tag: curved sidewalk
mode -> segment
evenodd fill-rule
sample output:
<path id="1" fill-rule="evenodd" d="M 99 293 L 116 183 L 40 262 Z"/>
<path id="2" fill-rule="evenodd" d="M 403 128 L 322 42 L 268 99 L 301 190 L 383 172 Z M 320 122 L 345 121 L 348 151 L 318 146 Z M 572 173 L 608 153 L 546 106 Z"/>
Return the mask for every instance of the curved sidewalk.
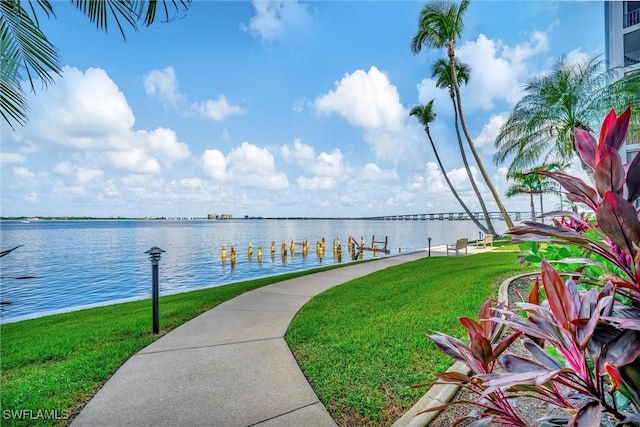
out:
<path id="1" fill-rule="evenodd" d="M 359 263 L 274 284 L 251 291 L 225 302 L 175 329 L 133 356 L 116 372 L 73 421 L 73 426 L 242 426 L 335 426 L 334 422 L 305 378 L 283 338 L 288 326 L 299 309 L 314 296 L 332 287 L 382 269 L 427 256 L 427 251 L 381 258 L 373 262 Z M 432 248 L 432 256 L 444 256 L 443 248 Z"/>

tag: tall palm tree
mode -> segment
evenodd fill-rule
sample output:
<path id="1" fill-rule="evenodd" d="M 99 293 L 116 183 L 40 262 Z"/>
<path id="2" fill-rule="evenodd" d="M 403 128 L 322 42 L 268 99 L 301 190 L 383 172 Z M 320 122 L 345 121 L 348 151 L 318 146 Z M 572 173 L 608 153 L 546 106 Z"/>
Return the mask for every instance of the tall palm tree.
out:
<path id="1" fill-rule="evenodd" d="M 488 229 L 474 216 L 460 197 L 449 179 L 446 171 L 443 166 L 437 150 L 431 136 L 429 125 L 435 119 L 436 115 L 433 109 L 433 104 L 434 100 L 432 100 L 423 106 L 414 106 L 410 112 L 410 116 L 415 116 L 424 127 L 425 132 L 427 135 L 435 155 L 439 167 L 442 172 L 445 179 L 454 196 L 472 220 L 485 234 L 489 233 Z"/>
<path id="2" fill-rule="evenodd" d="M 486 170 L 468 129 L 463 111 L 459 84 L 455 71 L 455 40 L 461 36 L 463 28 L 463 16 L 471 0 L 461 0 L 460 5 L 444 0 L 434 0 L 425 5 L 420 14 L 419 29 L 412 39 L 411 44 L 412 53 L 416 54 L 420 52 L 423 46 L 439 49 L 446 47 L 449 61 L 458 110 L 463 131 L 482 176 L 491 192 L 508 228 L 512 228 L 513 224 L 503 204 L 499 195 Z"/>
<path id="3" fill-rule="evenodd" d="M 505 193 L 508 198 L 523 194 L 530 194 L 530 199 L 531 217 L 534 222 L 536 217 L 534 199 L 535 194 L 539 194 L 540 208 L 540 213 L 544 213 L 543 200 L 543 194 L 548 193 L 554 193 L 558 191 L 555 183 L 550 181 L 546 176 L 530 173 L 543 170 L 552 171 L 561 171 L 567 168 L 569 164 L 555 163 L 546 165 L 544 164 L 534 168 L 525 173 L 517 172 L 513 173 L 507 176 L 515 182 L 509 187 Z M 544 219 L 541 220 L 544 224 Z"/>
<path id="4" fill-rule="evenodd" d="M 525 96 L 518 102 L 500 130 L 496 140 L 497 151 L 494 156 L 495 164 L 502 164 L 512 158 L 508 173 L 520 172 L 541 162 L 567 161 L 575 154 L 574 129 L 581 128 L 590 131 L 597 128 L 598 124 L 611 108 L 621 111 L 631 104 L 635 106 L 640 105 L 640 71 L 636 70 L 615 81 L 620 69 L 607 70 L 605 61 L 599 55 L 580 60 L 571 60 L 563 56 L 554 65 L 551 70 L 541 75 L 530 78 L 525 84 Z M 638 136 L 640 120 L 640 108 L 634 108 L 628 137 Z"/>
<path id="5" fill-rule="evenodd" d="M 60 59 L 58 50 L 47 38 L 40 28 L 40 18 L 56 17 L 51 0 L 0 0 L 0 114 L 3 120 L 13 128 L 14 123 L 25 125 L 28 119 L 28 103 L 21 82 L 27 80 L 31 90 L 35 92 L 34 80 L 39 79 L 44 88 L 55 82 L 55 75 L 61 75 Z M 176 17 L 176 12 L 187 9 L 191 0 L 96 0 L 70 0 L 73 5 L 101 30 L 107 31 L 109 23 L 115 23 L 125 40 L 125 26 L 138 31 L 138 24 L 150 26 L 159 14 L 164 15 L 164 20 L 168 21 Z"/>
<path id="6" fill-rule="evenodd" d="M 477 197 L 484 215 L 490 234 L 496 234 L 495 230 L 492 224 L 490 216 L 472 173 L 469 165 L 460 132 L 458 121 L 458 110 L 456 104 L 451 71 L 449 64 L 445 59 L 438 59 L 434 64 L 432 68 L 432 77 L 437 77 L 436 82 L 436 87 L 441 88 L 448 89 L 452 103 L 454 112 L 454 122 L 459 148 L 468 178 Z M 465 84 L 469 81 L 471 69 L 469 65 L 458 61 L 455 65 L 458 82 Z"/>

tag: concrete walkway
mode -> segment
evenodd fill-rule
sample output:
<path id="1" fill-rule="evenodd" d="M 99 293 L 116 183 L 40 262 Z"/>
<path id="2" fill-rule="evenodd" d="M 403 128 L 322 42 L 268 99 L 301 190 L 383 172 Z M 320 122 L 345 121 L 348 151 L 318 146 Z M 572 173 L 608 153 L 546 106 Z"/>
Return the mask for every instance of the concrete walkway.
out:
<path id="1" fill-rule="evenodd" d="M 245 293 L 216 307 L 175 329 L 130 358 L 112 377 L 74 420 L 72 426 L 256 426 L 335 426 L 334 422 L 305 378 L 283 338 L 288 326 L 299 309 L 314 296 L 332 287 L 382 269 L 427 256 L 426 251 L 378 259 L 374 262 L 360 263 L 277 283 Z M 432 249 L 432 256 L 445 255 L 443 247 Z M 478 251 L 470 245 L 469 253 Z"/>

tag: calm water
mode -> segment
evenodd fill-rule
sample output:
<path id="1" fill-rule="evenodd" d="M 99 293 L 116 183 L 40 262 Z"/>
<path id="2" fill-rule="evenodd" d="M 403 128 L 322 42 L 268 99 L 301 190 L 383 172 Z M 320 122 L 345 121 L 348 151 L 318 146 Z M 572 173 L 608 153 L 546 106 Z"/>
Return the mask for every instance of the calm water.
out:
<path id="1" fill-rule="evenodd" d="M 34 221 L 30 223 L 7 221 L 0 222 L 0 249 L 4 250 L 19 245 L 25 245 L 0 260 L 0 300 L 13 302 L 2 309 L 2 323 L 59 311 L 129 299 L 149 298 L 151 294 L 151 265 L 145 252 L 155 245 L 165 250 L 159 265 L 160 295 L 225 284 L 248 279 L 350 261 L 346 248 L 347 237 L 364 238 L 368 247 L 374 234 L 379 241 L 388 236 L 391 254 L 427 248 L 429 236 L 433 246 L 449 243 L 460 237 L 478 238 L 478 228 L 470 221 L 433 221 L 301 220 L 245 220 L 203 221 Z M 300 244 L 294 257 L 281 258 L 280 247 L 287 240 L 287 249 L 292 239 L 296 242 L 310 241 L 309 255 L 303 259 Z M 336 237 L 341 240 L 344 255 L 341 262 L 333 257 L 333 241 Z M 325 237 L 327 249 L 323 259 L 318 259 L 315 243 Z M 230 246 L 236 247 L 237 257 L 235 268 L 230 268 Z M 263 246 L 263 261 L 257 261 L 257 245 Z M 227 260 L 223 264 L 221 254 L 223 244 L 227 246 Z M 271 241 L 276 242 L 276 257 L 272 258 L 270 252 Z M 253 260 L 248 259 L 248 243 L 254 247 Z M 498 232 L 504 232 L 504 223 L 495 221 Z M 21 276 L 38 276 L 32 279 L 14 279 Z M 365 259 L 373 255 L 365 252 Z"/>

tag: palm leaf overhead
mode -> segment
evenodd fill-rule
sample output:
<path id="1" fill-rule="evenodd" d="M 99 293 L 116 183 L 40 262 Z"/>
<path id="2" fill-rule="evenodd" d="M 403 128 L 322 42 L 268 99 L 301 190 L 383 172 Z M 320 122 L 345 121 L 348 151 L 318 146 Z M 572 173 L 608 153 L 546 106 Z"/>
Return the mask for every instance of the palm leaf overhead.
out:
<path id="1" fill-rule="evenodd" d="M 579 128 L 591 131 L 597 127 L 600 120 L 612 107 L 620 112 L 629 105 L 640 105 L 640 71 L 635 71 L 616 81 L 620 69 L 607 70 L 603 59 L 599 56 L 593 56 L 582 60 L 572 61 L 562 56 L 547 73 L 530 78 L 525 85 L 525 95 L 516 105 L 513 111 L 501 128 L 496 140 L 497 151 L 493 160 L 498 164 L 502 164 L 511 159 L 509 173 L 521 172 L 535 164 L 569 160 L 575 152 L 574 129 Z M 635 109 L 629 134 L 631 138 L 638 135 L 638 123 L 640 123 L 640 109 Z"/>
<path id="2" fill-rule="evenodd" d="M 30 9 L 25 9 L 20 1 L 4 0 L 0 2 L 0 110 L 4 120 L 13 127 L 12 121 L 22 125 L 26 124 L 28 107 L 24 91 L 20 82 L 26 79 L 31 86 L 31 90 L 35 91 L 34 82 L 38 78 L 44 86 L 54 82 L 54 76 L 61 73 L 58 50 L 48 40 L 40 30 L 36 10 L 33 4 L 29 3 Z M 48 16 L 54 16 L 51 4 L 45 0 L 39 0 L 36 5 Z"/>
<path id="3" fill-rule="evenodd" d="M 27 81 L 31 91 L 35 92 L 35 83 L 38 79 L 45 88 L 54 82 L 56 75 L 61 75 L 60 56 L 58 50 L 47 38 L 40 28 L 39 17 L 56 17 L 50 0 L 0 0 L 0 112 L 2 119 L 14 129 L 14 124 L 24 126 L 28 119 L 28 105 L 22 84 Z M 181 10 L 187 10 L 191 0 L 104 0 L 72 0 L 72 4 L 90 20 L 100 30 L 107 31 L 110 22 L 114 22 L 125 39 L 125 28 L 130 27 L 137 31 L 139 22 L 148 27 L 154 22 L 157 15 L 162 11 L 165 22 L 176 18 Z"/>

